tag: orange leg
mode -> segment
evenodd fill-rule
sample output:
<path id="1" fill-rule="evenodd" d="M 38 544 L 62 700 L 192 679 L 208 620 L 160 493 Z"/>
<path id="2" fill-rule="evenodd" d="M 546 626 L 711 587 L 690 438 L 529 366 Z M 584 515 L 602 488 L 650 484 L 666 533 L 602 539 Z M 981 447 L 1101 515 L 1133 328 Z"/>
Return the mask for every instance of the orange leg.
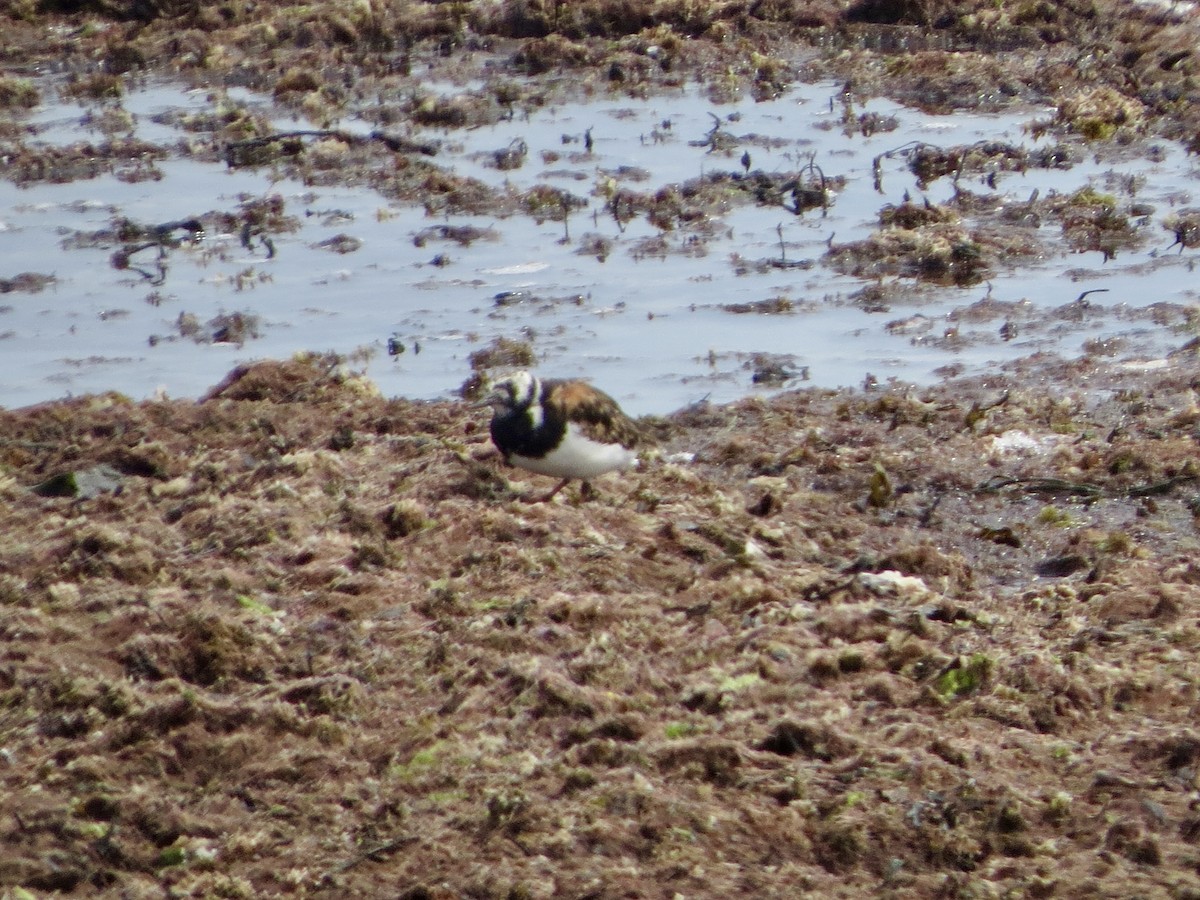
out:
<path id="1" fill-rule="evenodd" d="M 562 480 L 559 484 L 548 493 L 542 497 L 536 498 L 529 502 L 547 502 L 554 498 L 570 481 L 570 477 Z"/>

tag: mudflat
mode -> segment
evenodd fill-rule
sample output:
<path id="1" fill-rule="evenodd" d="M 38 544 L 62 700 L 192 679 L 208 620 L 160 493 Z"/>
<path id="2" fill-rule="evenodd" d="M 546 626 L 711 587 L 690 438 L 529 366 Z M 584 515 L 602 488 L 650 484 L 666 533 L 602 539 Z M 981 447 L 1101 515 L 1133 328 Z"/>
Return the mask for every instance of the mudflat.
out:
<path id="1" fill-rule="evenodd" d="M 1200 650 L 1196 350 L 1184 328 L 1176 352 L 1144 366 L 1039 355 L 984 376 L 921 387 L 892 383 L 851 390 L 806 389 L 638 420 L 649 449 L 638 471 L 599 478 L 589 500 L 570 487 L 549 504 L 530 503 L 547 479 L 504 467 L 487 438 L 487 414 L 466 404 L 386 398 L 342 359 L 317 355 L 238 368 L 201 399 L 137 401 L 107 393 L 0 413 L 0 884 L 12 895 L 261 897 L 275 895 L 458 897 L 1193 897 L 1200 896 L 1197 655 Z M 846 78 L 850 88 L 948 108 L 1042 98 L 1062 110 L 1057 126 L 1105 143 L 1138 131 L 1197 146 L 1196 13 L 1185 4 L 621 3 L 169 4 L 7 4 L 0 108 L 29 103 L 27 75 L 50 63 L 76 72 L 77 90 L 101 92 L 143 72 L 250 85 L 314 112 L 429 59 L 464 68 L 503 58 L 525 91 L 551 69 L 652 89 L 665 80 L 722 74 L 758 92 L 809 72 Z M 65 177 L 111 161 L 101 155 L 24 159 L 12 127 L 10 165 L 61 167 Z M 243 122 L 236 152 L 303 155 L 303 140 L 265 141 Z M 467 186 L 424 180 L 419 189 L 465 203 Z M 410 113 L 470 117 L 472 105 Z M 375 140 L 362 152 L 420 153 Z M 1200 241 L 1181 216 L 1180 246 Z"/>

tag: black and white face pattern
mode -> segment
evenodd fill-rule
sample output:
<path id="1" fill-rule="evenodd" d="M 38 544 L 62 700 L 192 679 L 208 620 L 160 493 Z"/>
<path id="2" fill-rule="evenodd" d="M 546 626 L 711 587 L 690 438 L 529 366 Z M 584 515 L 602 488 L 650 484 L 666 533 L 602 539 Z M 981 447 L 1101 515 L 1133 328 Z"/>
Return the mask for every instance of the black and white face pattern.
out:
<path id="1" fill-rule="evenodd" d="M 500 380 L 495 383 L 489 396 L 488 401 L 495 411 L 497 417 L 527 414 L 532 428 L 537 428 L 542 424 L 544 417 L 540 402 L 542 383 L 538 377 L 527 371 L 519 371 Z"/>

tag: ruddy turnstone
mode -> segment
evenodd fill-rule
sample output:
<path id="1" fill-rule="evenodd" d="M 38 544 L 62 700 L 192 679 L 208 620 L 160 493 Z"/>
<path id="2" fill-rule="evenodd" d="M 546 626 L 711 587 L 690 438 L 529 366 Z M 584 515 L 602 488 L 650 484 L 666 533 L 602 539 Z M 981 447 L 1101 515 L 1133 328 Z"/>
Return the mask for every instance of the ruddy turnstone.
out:
<path id="1" fill-rule="evenodd" d="M 497 381 L 486 401 L 494 410 L 490 426 L 491 438 L 507 463 L 540 474 L 555 476 L 563 480 L 542 501 L 550 500 L 573 479 L 582 479 L 585 492 L 590 492 L 589 479 L 608 472 L 629 469 L 637 464 L 636 446 L 639 440 L 638 429 L 610 396 L 580 380 L 543 380 L 524 370 Z"/>

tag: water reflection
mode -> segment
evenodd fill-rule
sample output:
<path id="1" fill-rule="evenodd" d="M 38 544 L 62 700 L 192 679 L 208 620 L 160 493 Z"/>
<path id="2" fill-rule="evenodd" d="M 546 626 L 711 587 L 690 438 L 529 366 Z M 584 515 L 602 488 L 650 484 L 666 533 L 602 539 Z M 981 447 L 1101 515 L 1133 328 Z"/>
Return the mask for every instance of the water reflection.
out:
<path id="1" fill-rule="evenodd" d="M 947 368 L 971 370 L 1043 349 L 1152 357 L 1182 343 L 1192 322 L 1194 250 L 1171 249 L 1166 217 L 1193 202 L 1197 173 L 1178 146 L 1108 157 L 1080 144 L 1070 167 L 980 171 L 922 181 L 910 168 L 906 146 L 963 147 L 986 141 L 1032 150 L 1049 145 L 1026 132 L 1045 110 L 932 117 L 879 99 L 860 107 L 849 121 L 833 84 L 799 85 L 777 102 L 712 104 L 698 87 L 648 99 L 611 98 L 542 107 L 480 129 L 427 129 L 410 137 L 438 142 L 437 166 L 518 195 L 544 185 L 552 202 L 542 216 L 429 215 L 424 207 L 392 203 L 368 188 L 305 185 L 268 166 L 249 168 L 169 154 L 145 181 L 109 175 L 61 184 L 0 182 L 0 285 L 11 284 L 0 300 L 0 404 L 17 406 L 74 393 L 115 389 L 135 397 L 200 395 L 238 361 L 310 350 L 351 353 L 388 395 L 448 397 L 469 375 L 468 355 L 497 337 L 528 339 L 545 374 L 593 377 L 633 412 L 665 412 L 706 396 L 721 401 L 786 384 L 858 385 L 868 377 L 929 381 Z M 835 271 L 823 259 L 830 246 L 869 238 L 884 203 L 947 203 L 968 190 L 993 214 L 1005 206 L 1042 250 L 996 267 L 985 282 L 957 288 L 892 276 L 865 280 Z M 121 121 L 69 103 L 36 108 L 27 123 L 43 145 L 64 146 L 114 127 L 168 149 L 187 137 L 179 123 L 220 104 L 252 104 L 275 116 L 266 100 L 245 92 L 213 94 L 154 83 L 125 97 Z M 732 201 L 700 219 L 666 229 L 643 214 L 622 215 L 614 196 L 624 188 L 644 195 L 714 174 L 771 176 L 816 171 L 837 187 L 831 203 L 795 214 L 784 207 Z M 1021 204 L 1090 185 L 1140 209 L 1141 245 L 1107 260 L 1100 252 L 1072 253 L 1057 221 L 1020 221 Z M 119 235 L 121 221 L 145 226 L 197 220 L 207 223 L 203 238 Z M 283 227 L 267 228 L 256 217 L 273 202 Z M 1098 288 L 1077 316 L 1062 313 L 1082 292 Z M 34 291 L 12 281 L 24 273 L 50 280 Z M 336 127 L 368 135 L 372 122 L 350 119 Z M 279 129 L 304 127 L 281 117 Z"/>

